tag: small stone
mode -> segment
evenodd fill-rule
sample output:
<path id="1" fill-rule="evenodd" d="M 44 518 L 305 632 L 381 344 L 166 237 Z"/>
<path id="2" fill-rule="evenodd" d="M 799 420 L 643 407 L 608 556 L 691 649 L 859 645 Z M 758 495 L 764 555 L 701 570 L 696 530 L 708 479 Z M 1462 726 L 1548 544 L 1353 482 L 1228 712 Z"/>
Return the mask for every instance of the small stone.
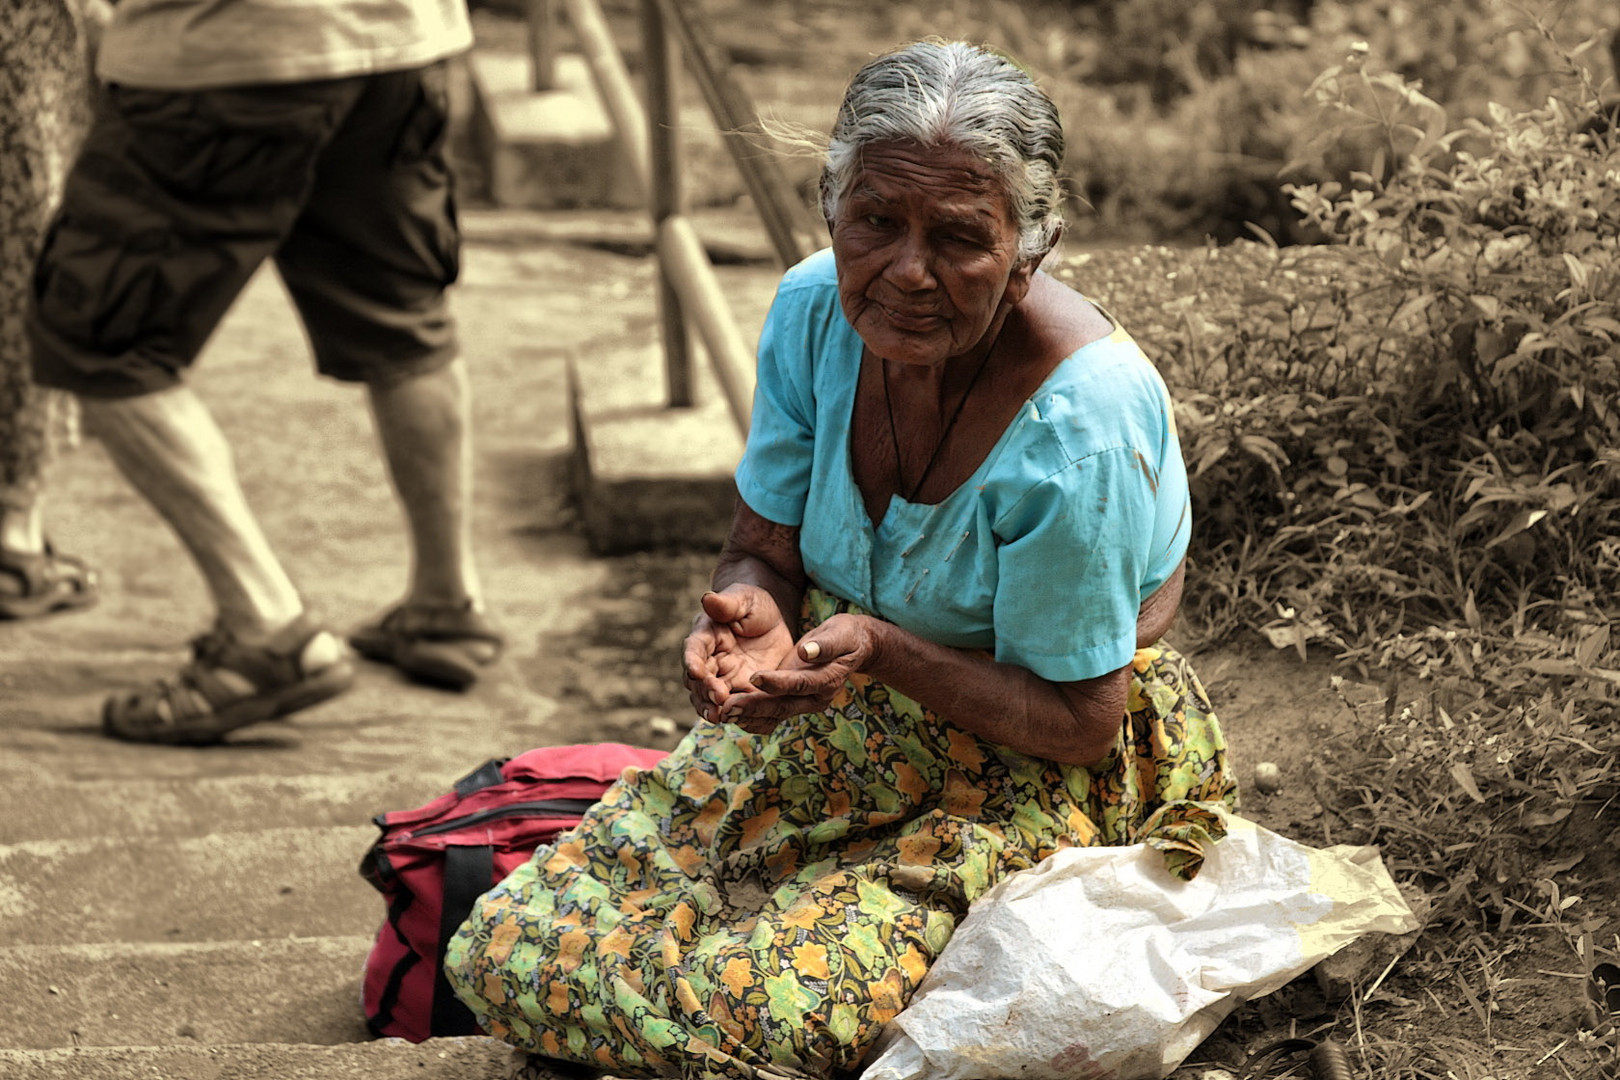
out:
<path id="1" fill-rule="evenodd" d="M 48 993 L 52 995 L 59 995 L 61 992 L 58 987 L 52 985 L 48 987 Z"/>
<path id="2" fill-rule="evenodd" d="M 1258 763 L 1255 767 L 1253 779 L 1256 789 L 1262 794 L 1270 795 L 1280 791 L 1283 785 L 1283 781 L 1280 768 L 1273 762 L 1266 761 Z"/>
<path id="3" fill-rule="evenodd" d="M 675 721 L 668 716 L 652 716 L 647 722 L 647 728 L 650 734 L 661 737 L 671 737 L 678 733 L 679 727 Z"/>

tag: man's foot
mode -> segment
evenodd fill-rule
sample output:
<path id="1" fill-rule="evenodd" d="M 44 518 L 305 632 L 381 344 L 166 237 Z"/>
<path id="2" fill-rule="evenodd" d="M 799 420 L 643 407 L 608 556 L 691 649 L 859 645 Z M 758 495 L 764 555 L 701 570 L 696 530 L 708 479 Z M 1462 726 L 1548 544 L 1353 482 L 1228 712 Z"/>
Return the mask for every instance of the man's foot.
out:
<path id="1" fill-rule="evenodd" d="M 504 635 L 470 602 L 458 605 L 435 605 L 407 602 L 388 611 L 377 620 L 351 633 L 350 643 L 361 656 L 391 664 L 418 681 L 459 690 L 467 688 L 499 657 L 504 646 Z"/>
<path id="2" fill-rule="evenodd" d="M 353 684 L 354 671 L 347 649 L 335 635 L 302 616 L 261 645 L 242 644 L 219 626 L 193 640 L 193 659 L 175 675 L 162 679 L 145 690 L 109 697 L 103 709 L 103 728 L 108 735 L 128 741 L 177 745 L 205 745 L 219 742 L 229 732 L 249 724 L 279 718 L 336 696 Z"/>
<path id="3" fill-rule="evenodd" d="M 57 611 L 83 608 L 93 605 L 99 598 L 99 576 L 83 560 L 56 552 L 47 541 L 42 552 L 24 552 L 0 547 L 0 618 L 9 619 L 31 618 Z"/>

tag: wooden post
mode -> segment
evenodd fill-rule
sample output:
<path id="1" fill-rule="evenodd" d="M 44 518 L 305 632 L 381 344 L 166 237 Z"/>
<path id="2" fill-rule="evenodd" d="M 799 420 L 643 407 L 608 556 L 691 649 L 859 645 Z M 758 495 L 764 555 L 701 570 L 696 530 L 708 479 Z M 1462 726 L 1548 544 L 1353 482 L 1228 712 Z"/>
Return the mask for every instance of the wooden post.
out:
<path id="1" fill-rule="evenodd" d="M 739 431 L 746 435 L 750 421 L 754 380 L 754 356 L 738 330 L 701 240 L 684 214 L 675 213 L 666 218 L 656 233 L 660 265 L 669 268 L 668 279 L 681 299 L 682 309 L 696 326 Z M 564 0 L 567 12 L 596 85 L 612 118 L 632 173 L 644 194 L 652 187 L 646 116 L 596 0 Z"/>
<path id="2" fill-rule="evenodd" d="M 646 193 L 655 235 L 670 217 L 683 213 L 678 130 L 678 55 L 656 0 L 641 0 L 641 18 L 650 174 Z M 671 266 L 660 255 L 657 303 L 665 363 L 667 405 L 673 408 L 693 405 L 692 341 L 671 276 Z"/>
<path id="3" fill-rule="evenodd" d="M 526 0 L 527 43 L 531 66 L 531 89 L 535 92 L 544 92 L 556 87 L 556 62 L 560 24 L 557 12 L 557 0 Z"/>
<path id="4" fill-rule="evenodd" d="M 728 55 L 691 5 L 680 0 L 656 0 L 670 32 L 683 46 L 689 69 L 718 126 L 725 145 L 738 168 L 783 267 L 791 266 L 826 244 L 826 232 L 818 213 L 811 213 L 772 157 L 752 102 L 741 84 L 731 74 Z"/>
<path id="5" fill-rule="evenodd" d="M 646 115 L 606 19 L 597 0 L 564 0 L 565 9 L 598 92 L 611 117 L 633 177 L 643 199 L 648 197 L 651 172 Z"/>
<path id="6" fill-rule="evenodd" d="M 684 309 L 697 324 L 711 360 L 713 370 L 739 431 L 746 436 L 749 429 L 755 380 L 754 357 L 736 326 L 724 293 L 715 276 L 702 243 L 688 218 L 678 214 L 668 218 L 659 228 L 657 240 L 661 264 L 670 268 L 671 279 L 680 295 Z"/>

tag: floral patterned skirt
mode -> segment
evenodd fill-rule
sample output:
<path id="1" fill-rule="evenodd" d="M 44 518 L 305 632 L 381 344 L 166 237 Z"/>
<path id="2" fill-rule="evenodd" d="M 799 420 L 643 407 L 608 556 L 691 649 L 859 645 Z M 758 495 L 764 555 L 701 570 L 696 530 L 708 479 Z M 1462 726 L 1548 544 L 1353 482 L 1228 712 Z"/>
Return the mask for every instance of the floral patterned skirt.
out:
<path id="1" fill-rule="evenodd" d="M 875 680 L 854 676 L 825 712 L 794 717 L 763 737 L 726 725 L 701 724 L 658 767 L 628 771 L 584 820 L 483 896 L 451 942 L 444 964 L 450 982 L 489 1033 L 532 1052 L 595 1066 L 615 1076 L 743 1077 L 820 1076 L 857 1068 L 885 1022 L 900 1011 L 972 902 L 998 880 L 1064 847 L 1145 842 L 1164 851 L 1170 872 L 1191 878 L 1220 828 L 1208 804 L 1236 802 L 1217 719 L 1185 658 L 1162 644 L 1136 653 L 1127 715 L 1112 753 L 1090 769 L 1019 754 L 960 730 Z M 813 590 L 807 602 L 807 627 L 854 605 Z"/>

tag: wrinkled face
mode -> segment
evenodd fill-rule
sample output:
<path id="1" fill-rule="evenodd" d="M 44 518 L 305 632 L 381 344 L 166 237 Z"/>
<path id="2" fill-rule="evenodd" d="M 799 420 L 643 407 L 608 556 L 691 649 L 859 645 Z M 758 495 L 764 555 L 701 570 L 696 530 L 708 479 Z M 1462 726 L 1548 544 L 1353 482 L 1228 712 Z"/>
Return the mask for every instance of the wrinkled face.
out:
<path id="1" fill-rule="evenodd" d="M 1037 261 L 1017 261 L 1018 232 L 1003 185 L 985 162 L 957 146 L 925 147 L 912 143 L 878 142 L 864 148 L 860 171 L 831 226 L 839 289 L 844 314 L 874 355 L 900 363 L 939 364 L 969 351 L 983 339 L 999 313 L 1024 299 Z"/>

